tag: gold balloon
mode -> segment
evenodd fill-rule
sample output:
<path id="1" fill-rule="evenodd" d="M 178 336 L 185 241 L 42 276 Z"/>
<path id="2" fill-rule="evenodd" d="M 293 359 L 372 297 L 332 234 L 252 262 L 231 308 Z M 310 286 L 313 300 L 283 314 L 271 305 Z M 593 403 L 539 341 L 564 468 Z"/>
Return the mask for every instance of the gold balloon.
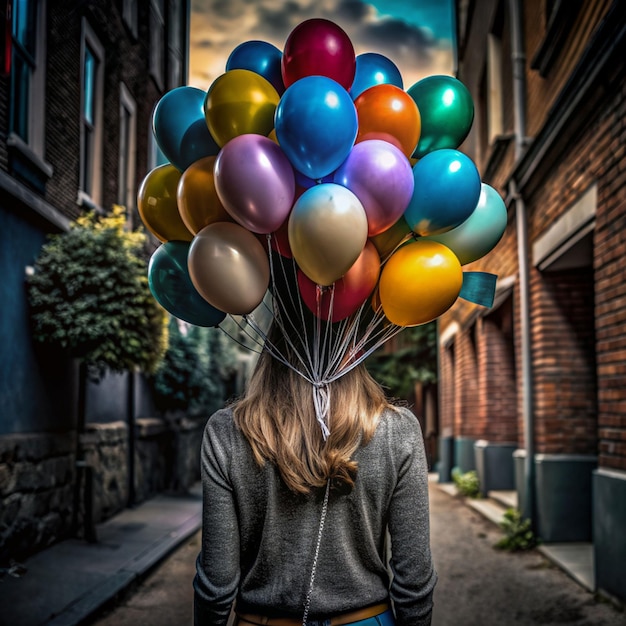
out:
<path id="1" fill-rule="evenodd" d="M 269 286 L 270 272 L 268 255 L 255 235 L 241 226 L 231 222 L 217 222 L 207 226 L 198 232 L 191 244 L 188 256 L 188 269 L 194 287 L 207 302 L 219 310 L 232 315 L 244 315 L 253 311 L 261 302 Z"/>
<path id="2" fill-rule="evenodd" d="M 402 243 L 408 240 L 411 236 L 411 230 L 405 219 L 402 216 L 396 223 L 386 230 L 372 237 L 371 240 L 383 261 Z"/>
<path id="3" fill-rule="evenodd" d="M 182 241 L 192 241 L 193 235 L 184 224 L 179 212 L 177 202 L 177 188 L 181 175 L 180 171 L 170 163 L 155 168 L 148 173 L 141 184 L 138 193 L 138 211 L 143 222 L 147 229 L 162 242 L 177 240 Z"/>
<path id="4" fill-rule="evenodd" d="M 379 283 L 379 296 L 385 316 L 394 324 L 405 327 L 414 326 L 432 321 L 445 312 L 456 300 L 463 284 L 463 275 L 460 263 L 455 254 L 448 247 L 433 241 L 419 240 L 403 246 L 393 253 L 385 265 Z"/>
<path id="5" fill-rule="evenodd" d="M 209 88 L 204 104 L 205 117 L 210 133 L 221 148 L 231 139 L 239 135 L 252 133 L 268 136 L 274 126 L 274 114 L 280 98 L 275 88 L 262 76 L 249 70 L 241 69 L 234 69 L 226 72 L 216 79 Z"/>
<path id="6" fill-rule="evenodd" d="M 213 168 L 217 156 L 209 156 L 198 160 L 188 167 L 183 173 L 178 184 L 177 193 L 178 207 L 182 220 L 191 233 L 196 234 L 203 228 L 212 223 L 224 221 L 233 221 L 231 217 L 222 204 L 216 192 Z"/>

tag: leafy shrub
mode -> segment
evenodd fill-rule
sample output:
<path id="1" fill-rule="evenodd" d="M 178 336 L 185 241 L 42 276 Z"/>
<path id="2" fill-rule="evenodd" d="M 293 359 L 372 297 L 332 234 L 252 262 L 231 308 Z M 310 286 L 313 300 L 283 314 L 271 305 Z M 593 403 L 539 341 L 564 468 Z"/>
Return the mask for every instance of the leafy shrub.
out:
<path id="1" fill-rule="evenodd" d="M 495 544 L 495 548 L 511 551 L 531 550 L 539 543 L 532 530 L 530 520 L 522 518 L 521 512 L 514 508 L 509 508 L 505 511 L 503 519 L 499 525 L 506 535 Z"/>
<path id="2" fill-rule="evenodd" d="M 226 393 L 225 382 L 237 372 L 238 352 L 233 347 L 233 343 L 219 328 L 204 328 L 182 324 L 172 317 L 169 328 L 169 347 L 154 377 L 154 397 L 157 408 L 166 413 L 187 413 L 192 415 L 211 414 L 224 404 Z"/>
<path id="3" fill-rule="evenodd" d="M 458 490 L 461 495 L 473 498 L 479 497 L 480 493 L 480 486 L 478 477 L 476 471 L 472 470 L 464 473 L 456 466 L 452 471 L 452 479 Z"/>
<path id="4" fill-rule="evenodd" d="M 36 261 L 33 275 L 29 277 L 27 285 L 35 340 L 62 349 L 73 357 L 81 359 L 92 376 L 99 377 L 107 369 L 118 372 L 140 369 L 145 372 L 154 372 L 167 346 L 167 315 L 154 299 L 148 286 L 147 263 L 144 253 L 145 237 L 142 233 L 125 231 L 125 208 L 116 206 L 110 215 L 100 217 L 92 213 L 80 217 L 67 232 L 50 236 Z"/>

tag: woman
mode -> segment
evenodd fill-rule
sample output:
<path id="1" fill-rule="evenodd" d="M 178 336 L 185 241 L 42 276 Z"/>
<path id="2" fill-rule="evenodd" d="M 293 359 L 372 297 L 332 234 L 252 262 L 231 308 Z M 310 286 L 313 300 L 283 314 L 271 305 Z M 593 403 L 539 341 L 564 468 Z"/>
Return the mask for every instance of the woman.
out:
<path id="1" fill-rule="evenodd" d="M 234 602 L 236 607 L 236 625 L 245 626 L 260 624 L 280 626 L 358 624 L 362 626 L 417 626 L 431 624 L 432 594 L 436 579 L 430 554 L 427 468 L 420 425 L 410 410 L 389 405 L 382 390 L 361 365 L 345 373 L 324 390 L 330 401 L 329 437 L 324 439 L 313 400 L 312 385 L 300 373 L 263 350 L 244 398 L 229 408 L 217 412 L 208 421 L 202 446 L 203 536 L 195 580 L 195 626 L 226 625 Z M 283 345 L 289 362 L 295 364 L 299 357 Z M 390 547 L 391 582 L 386 556 Z"/>

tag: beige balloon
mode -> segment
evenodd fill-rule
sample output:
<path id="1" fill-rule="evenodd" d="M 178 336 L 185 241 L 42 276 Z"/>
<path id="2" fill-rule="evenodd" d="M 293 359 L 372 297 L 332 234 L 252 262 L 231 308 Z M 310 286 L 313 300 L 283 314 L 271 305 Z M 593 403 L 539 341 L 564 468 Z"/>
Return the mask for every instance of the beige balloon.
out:
<path id="1" fill-rule="evenodd" d="M 261 302 L 269 286 L 270 272 L 268 255 L 255 235 L 238 224 L 226 222 L 217 222 L 207 226 L 198 232 L 191 243 L 188 255 L 188 268 L 193 285 L 203 298 L 216 308 L 226 313 L 234 315 L 244 315 L 253 311 Z"/>
<path id="2" fill-rule="evenodd" d="M 217 194 L 215 186 L 214 173 L 215 156 L 209 156 L 200 159 L 192 164 L 183 172 L 177 187 L 177 199 L 179 212 L 183 222 L 190 232 L 195 234 L 209 224 L 222 221 L 234 221 L 222 204 Z"/>
<path id="3" fill-rule="evenodd" d="M 331 285 L 348 271 L 359 257 L 367 241 L 368 229 L 367 217 L 362 204 L 355 194 L 346 188 L 335 183 L 323 183 L 310 188 L 302 194 L 293 207 L 288 224 L 288 237 L 293 256 L 301 270 L 314 282 L 323 286 Z"/>

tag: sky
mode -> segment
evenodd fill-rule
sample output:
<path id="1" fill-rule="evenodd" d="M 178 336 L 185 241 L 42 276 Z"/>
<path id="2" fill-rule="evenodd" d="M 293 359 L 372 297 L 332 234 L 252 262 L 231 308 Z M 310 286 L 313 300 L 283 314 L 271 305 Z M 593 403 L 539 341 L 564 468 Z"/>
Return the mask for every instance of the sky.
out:
<path id="1" fill-rule="evenodd" d="M 405 91 L 423 77 L 435 74 L 454 74 L 453 34 L 454 29 L 453 0 L 375 0 L 368 2 L 357 0 L 191 0 L 190 65 L 189 85 L 207 90 L 215 79 L 225 72 L 226 61 L 234 48 L 245 41 L 262 40 L 273 44 L 282 50 L 289 34 L 300 22 L 313 17 L 329 19 L 343 28 L 349 36 L 357 55 L 367 52 L 376 52 L 391 59 L 401 72 Z"/>

